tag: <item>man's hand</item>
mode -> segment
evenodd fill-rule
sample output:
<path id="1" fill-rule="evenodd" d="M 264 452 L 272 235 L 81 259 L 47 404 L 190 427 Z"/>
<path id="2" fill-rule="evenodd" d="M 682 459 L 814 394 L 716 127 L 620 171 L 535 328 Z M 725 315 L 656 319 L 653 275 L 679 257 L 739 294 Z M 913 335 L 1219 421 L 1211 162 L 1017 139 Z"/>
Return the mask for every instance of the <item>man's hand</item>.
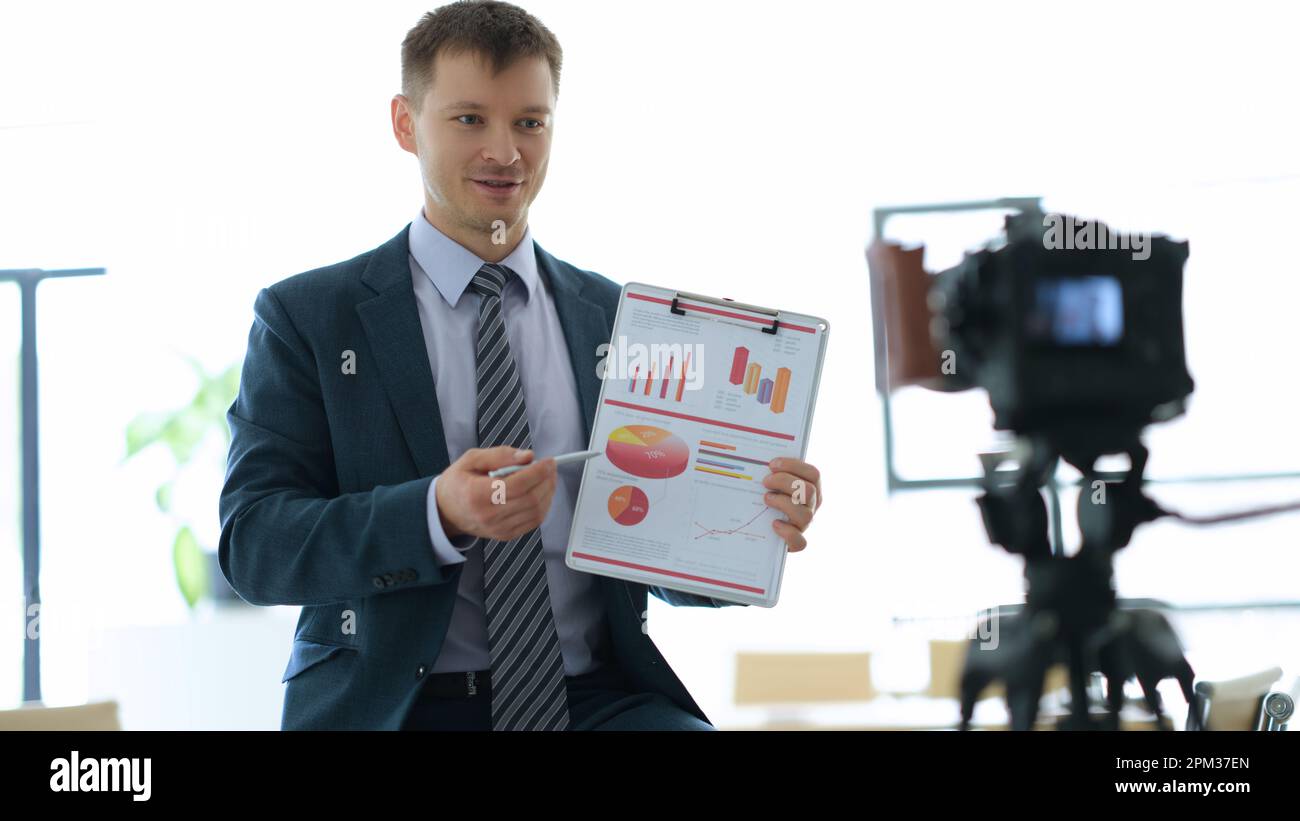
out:
<path id="1" fill-rule="evenodd" d="M 786 514 L 787 520 L 773 520 L 773 529 L 787 542 L 789 552 L 799 552 L 807 546 L 807 541 L 803 534 L 811 522 L 815 512 L 821 505 L 820 471 L 805 461 L 789 457 L 778 457 L 769 462 L 770 471 L 762 483 L 770 490 L 765 496 L 766 504 Z"/>
<path id="2" fill-rule="evenodd" d="M 487 476 L 488 471 L 514 464 L 526 464 L 533 459 L 533 450 L 518 451 L 508 445 L 484 449 L 470 448 L 438 477 L 436 488 L 436 501 L 444 531 L 450 539 L 465 534 L 507 542 L 541 526 L 550 507 L 556 484 L 556 464 L 554 458 L 547 458 L 507 476 L 496 478 Z"/>

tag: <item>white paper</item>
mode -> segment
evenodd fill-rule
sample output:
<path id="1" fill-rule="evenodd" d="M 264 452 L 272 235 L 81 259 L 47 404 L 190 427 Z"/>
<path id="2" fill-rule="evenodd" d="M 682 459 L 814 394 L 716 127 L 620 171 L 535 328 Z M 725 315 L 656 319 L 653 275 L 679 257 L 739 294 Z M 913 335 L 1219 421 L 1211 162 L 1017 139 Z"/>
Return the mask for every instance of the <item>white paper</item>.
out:
<path id="1" fill-rule="evenodd" d="M 590 446 L 603 454 L 586 462 L 566 555 L 567 564 L 575 569 L 738 602 L 770 606 L 777 602 L 787 547 L 771 523 L 786 516 L 763 501 L 769 460 L 780 455 L 804 458 L 828 327 L 824 319 L 781 312 L 777 334 L 760 331 L 772 325 L 773 316 L 728 306 L 681 298 L 684 317 L 669 311 L 675 291 L 631 282 L 624 289 L 609 350 L 600 351 L 604 379 Z"/>

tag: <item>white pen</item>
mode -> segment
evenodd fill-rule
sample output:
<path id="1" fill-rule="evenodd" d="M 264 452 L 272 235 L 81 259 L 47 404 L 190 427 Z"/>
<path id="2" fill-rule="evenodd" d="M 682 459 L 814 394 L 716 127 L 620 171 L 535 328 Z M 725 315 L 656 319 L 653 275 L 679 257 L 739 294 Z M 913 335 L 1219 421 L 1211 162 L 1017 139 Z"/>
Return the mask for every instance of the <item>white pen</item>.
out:
<path id="1" fill-rule="evenodd" d="M 557 466 L 566 463 L 583 461 L 601 455 L 603 451 L 599 450 L 586 450 L 559 455 L 554 457 Z M 531 462 L 520 465 L 512 465 L 490 471 L 487 475 L 493 478 L 505 476 L 529 466 L 540 460 L 535 457 Z"/>

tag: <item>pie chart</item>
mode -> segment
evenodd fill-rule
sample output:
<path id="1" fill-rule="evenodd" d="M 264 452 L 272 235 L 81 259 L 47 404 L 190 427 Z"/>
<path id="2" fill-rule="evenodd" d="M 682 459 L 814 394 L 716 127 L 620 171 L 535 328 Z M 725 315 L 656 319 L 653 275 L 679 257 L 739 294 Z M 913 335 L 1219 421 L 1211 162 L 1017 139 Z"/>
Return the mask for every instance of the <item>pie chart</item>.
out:
<path id="1" fill-rule="evenodd" d="M 608 500 L 608 511 L 611 518 L 616 522 L 622 525 L 629 526 L 638 524 L 644 519 L 648 512 L 648 500 L 645 493 L 641 489 L 631 485 L 625 485 L 619 487 L 612 492 Z"/>
<path id="2" fill-rule="evenodd" d="M 684 472 L 689 460 L 689 449 L 682 439 L 665 430 L 653 426 L 633 424 L 617 428 L 608 437 L 606 455 L 612 464 L 631 475 L 647 478 L 669 478 Z"/>

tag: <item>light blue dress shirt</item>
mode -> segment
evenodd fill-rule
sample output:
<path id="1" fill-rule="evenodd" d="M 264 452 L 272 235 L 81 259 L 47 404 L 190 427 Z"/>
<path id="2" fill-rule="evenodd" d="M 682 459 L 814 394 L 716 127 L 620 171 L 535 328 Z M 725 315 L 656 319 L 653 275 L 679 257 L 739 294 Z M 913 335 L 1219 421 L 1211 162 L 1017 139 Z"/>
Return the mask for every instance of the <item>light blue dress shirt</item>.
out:
<path id="1" fill-rule="evenodd" d="M 410 261 L 413 285 L 450 460 L 455 461 L 467 450 L 478 446 L 475 354 L 480 296 L 467 286 L 485 261 L 434 227 L 420 210 L 409 231 Z M 519 275 L 508 282 L 502 294 L 502 314 L 522 385 L 535 459 L 587 448 L 576 383 L 563 332 L 548 285 L 540 278 L 530 227 L 513 251 L 499 262 Z M 608 653 L 604 608 L 597 577 L 567 568 L 564 559 L 583 463 L 560 465 L 552 504 L 540 528 L 549 592 L 566 674 L 572 676 L 592 671 Z M 436 501 L 436 476 L 427 493 L 428 526 L 437 560 L 444 566 L 464 561 L 449 631 L 431 670 L 436 673 L 483 670 L 491 668 L 483 593 L 483 550 L 469 550 L 474 537 L 462 535 L 452 542 L 443 531 Z"/>

